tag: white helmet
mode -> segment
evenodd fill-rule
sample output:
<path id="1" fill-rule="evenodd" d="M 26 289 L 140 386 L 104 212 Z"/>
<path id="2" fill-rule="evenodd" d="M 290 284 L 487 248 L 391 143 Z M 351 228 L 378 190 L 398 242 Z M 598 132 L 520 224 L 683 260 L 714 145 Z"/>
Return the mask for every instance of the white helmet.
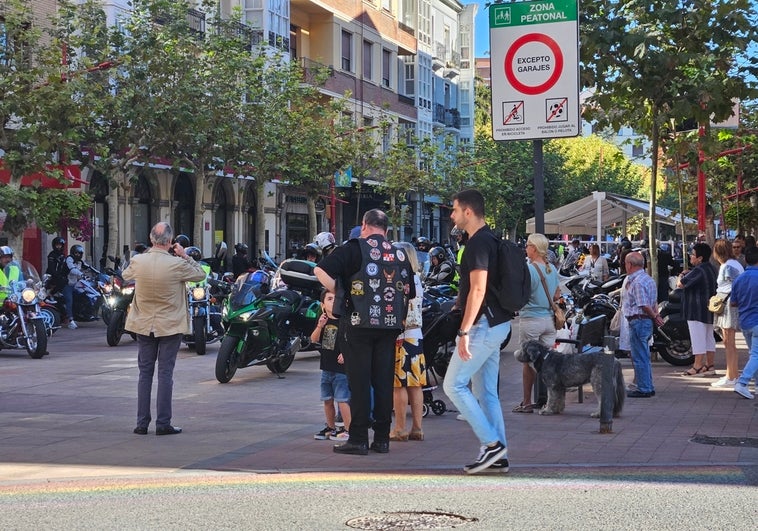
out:
<path id="1" fill-rule="evenodd" d="M 7 246 L 0 246 L 0 257 L 7 256 L 13 256 L 14 253 L 11 247 L 6 245 Z"/>
<path id="2" fill-rule="evenodd" d="M 321 232 L 314 237 L 314 242 L 322 251 L 327 249 L 335 245 L 336 241 L 332 233 L 328 232 Z"/>

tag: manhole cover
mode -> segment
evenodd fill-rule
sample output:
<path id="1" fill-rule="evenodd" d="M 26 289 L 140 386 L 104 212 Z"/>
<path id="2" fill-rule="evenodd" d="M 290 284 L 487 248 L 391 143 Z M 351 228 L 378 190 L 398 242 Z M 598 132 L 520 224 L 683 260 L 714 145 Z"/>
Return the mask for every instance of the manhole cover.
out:
<path id="1" fill-rule="evenodd" d="M 470 518 L 454 514 L 435 512 L 394 512 L 374 515 L 355 518 L 346 522 L 347 526 L 357 529 L 370 530 L 399 531 L 408 531 L 428 529 L 440 529 L 456 527 L 471 522 L 477 522 L 478 518 Z"/>
<path id="2" fill-rule="evenodd" d="M 758 438 L 740 437 L 713 437 L 705 435 L 696 435 L 689 440 L 692 442 L 703 444 L 721 446 L 758 448 Z"/>

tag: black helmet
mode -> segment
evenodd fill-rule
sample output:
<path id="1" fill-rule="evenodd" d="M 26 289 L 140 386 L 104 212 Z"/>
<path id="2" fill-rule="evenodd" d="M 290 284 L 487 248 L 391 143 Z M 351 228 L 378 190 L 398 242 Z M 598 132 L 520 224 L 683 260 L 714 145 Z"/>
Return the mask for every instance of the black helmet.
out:
<path id="1" fill-rule="evenodd" d="M 175 237 L 174 242 L 180 244 L 183 248 L 187 248 L 191 245 L 191 241 L 189 237 L 183 234 L 180 234 Z"/>
<path id="2" fill-rule="evenodd" d="M 424 237 L 418 237 L 416 241 L 416 246 L 418 251 L 425 252 L 429 250 L 431 246 L 431 243 L 428 238 Z"/>
<path id="3" fill-rule="evenodd" d="M 632 246 L 631 242 L 629 240 L 625 240 L 620 243 L 621 248 L 627 250 L 631 250 Z"/>
<path id="4" fill-rule="evenodd" d="M 248 247 L 246 244 L 242 243 L 238 243 L 234 246 L 236 253 L 247 254 L 248 252 Z"/>
<path id="5" fill-rule="evenodd" d="M 70 255 L 74 257 L 76 260 L 80 260 L 83 258 L 84 250 L 82 246 L 82 245 L 77 244 L 70 247 Z"/>
<path id="6" fill-rule="evenodd" d="M 201 253 L 200 249 L 194 246 L 190 246 L 185 249 L 185 253 L 189 256 L 194 260 L 196 261 L 200 261 L 202 257 L 202 253 Z"/>
<path id="7" fill-rule="evenodd" d="M 300 253 L 301 259 L 306 259 L 310 255 L 314 255 L 317 261 L 321 256 L 321 251 L 319 247 L 313 243 L 309 243 L 303 247 Z"/>
<path id="8" fill-rule="evenodd" d="M 147 246 L 143 243 L 139 243 L 135 244 L 134 250 L 137 254 L 141 254 L 147 250 Z"/>
<path id="9" fill-rule="evenodd" d="M 64 246 L 65 244 L 65 239 L 59 236 L 52 240 L 52 245 L 54 248 L 58 246 Z"/>
<path id="10" fill-rule="evenodd" d="M 446 251 L 442 247 L 436 246 L 431 248 L 428 253 L 430 258 L 437 258 L 438 262 L 441 263 L 445 260 L 446 256 Z"/>

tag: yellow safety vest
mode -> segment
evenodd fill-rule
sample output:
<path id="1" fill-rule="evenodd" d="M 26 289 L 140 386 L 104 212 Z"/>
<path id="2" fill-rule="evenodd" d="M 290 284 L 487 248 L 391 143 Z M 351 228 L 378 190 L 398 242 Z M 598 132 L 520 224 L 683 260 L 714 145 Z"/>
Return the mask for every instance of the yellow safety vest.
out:
<path id="1" fill-rule="evenodd" d="M 14 281 L 18 281 L 20 278 L 20 268 L 13 264 L 9 264 L 8 269 L 9 274 L 7 277 L 4 270 L 0 268 L 0 287 L 6 288 L 10 286 L 10 282 Z M 5 300 L 7 297 L 7 292 L 4 290 L 0 290 L 0 302 Z"/>

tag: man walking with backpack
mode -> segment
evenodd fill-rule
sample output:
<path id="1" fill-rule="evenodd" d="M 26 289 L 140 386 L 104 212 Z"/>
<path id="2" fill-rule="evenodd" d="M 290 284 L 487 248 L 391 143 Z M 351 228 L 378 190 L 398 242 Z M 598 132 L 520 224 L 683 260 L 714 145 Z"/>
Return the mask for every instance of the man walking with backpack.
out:
<path id="1" fill-rule="evenodd" d="M 456 349 L 451 359 L 444 381 L 444 391 L 471 427 L 481 444 L 479 456 L 473 463 L 464 466 L 464 471 L 471 474 L 490 468 L 507 471 L 508 467 L 505 426 L 498 394 L 498 380 L 500 353 L 500 346 L 510 331 L 510 320 L 514 314 L 501 307 L 496 294 L 499 279 L 487 272 L 498 272 L 499 239 L 495 237 L 484 219 L 484 198 L 478 190 L 465 190 L 454 195 L 451 219 L 456 227 L 467 232 L 469 237 L 461 262 L 460 285 L 457 305 L 463 313 Z M 467 388 L 470 381 L 473 389 Z"/>

